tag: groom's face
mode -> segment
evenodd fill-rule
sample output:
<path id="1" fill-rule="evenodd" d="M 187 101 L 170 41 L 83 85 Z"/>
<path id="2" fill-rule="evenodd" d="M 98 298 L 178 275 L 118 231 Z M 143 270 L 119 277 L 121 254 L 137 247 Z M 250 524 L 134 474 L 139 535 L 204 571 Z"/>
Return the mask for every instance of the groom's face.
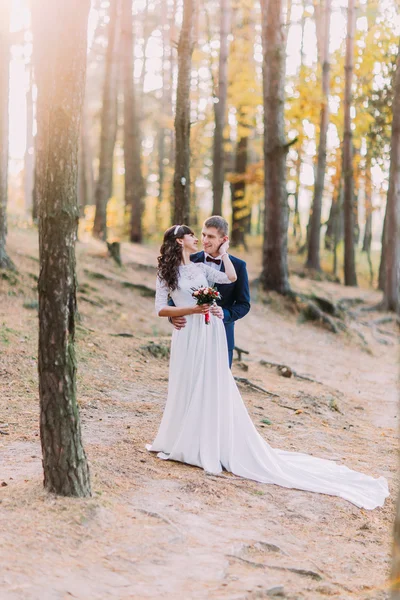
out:
<path id="1" fill-rule="evenodd" d="M 226 236 L 215 227 L 203 227 L 201 237 L 204 251 L 208 254 L 212 256 L 218 256 L 221 244 L 225 242 L 229 238 Z"/>

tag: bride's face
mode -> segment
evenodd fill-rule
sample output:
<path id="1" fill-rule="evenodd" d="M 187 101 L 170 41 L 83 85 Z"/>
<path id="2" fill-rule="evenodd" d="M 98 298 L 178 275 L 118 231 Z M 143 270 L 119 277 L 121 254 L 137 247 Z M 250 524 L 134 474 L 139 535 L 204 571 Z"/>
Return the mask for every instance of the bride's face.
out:
<path id="1" fill-rule="evenodd" d="M 182 244 L 183 250 L 185 250 L 191 253 L 197 252 L 198 248 L 198 239 L 193 235 L 195 234 L 185 234 L 183 238 L 182 239 Z"/>

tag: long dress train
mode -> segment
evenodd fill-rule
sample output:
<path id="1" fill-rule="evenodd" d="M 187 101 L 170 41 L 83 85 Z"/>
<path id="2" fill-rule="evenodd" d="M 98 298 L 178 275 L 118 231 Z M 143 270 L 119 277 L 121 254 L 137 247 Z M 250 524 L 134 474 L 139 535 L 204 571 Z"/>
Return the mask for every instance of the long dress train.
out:
<path id="1" fill-rule="evenodd" d="M 205 325 L 203 315 L 189 315 L 184 329 L 173 331 L 169 374 L 168 397 L 159 430 L 153 444 L 147 448 L 158 453 L 159 458 L 175 460 L 200 467 L 209 472 L 217 474 L 224 468 L 236 475 L 263 483 L 338 496 L 366 509 L 373 509 L 382 505 L 389 494 L 387 480 L 383 477 L 375 478 L 352 470 L 335 462 L 300 453 L 273 449 L 258 433 L 247 411 L 229 367 L 225 329 L 221 320 L 211 314 L 211 324 Z M 179 287 L 170 294 L 176 306 L 188 306 L 195 303 L 191 288 L 218 283 L 228 283 L 227 275 L 201 263 L 180 266 Z M 167 304 L 169 291 L 164 282 L 157 280 L 156 305 L 157 314 Z"/>

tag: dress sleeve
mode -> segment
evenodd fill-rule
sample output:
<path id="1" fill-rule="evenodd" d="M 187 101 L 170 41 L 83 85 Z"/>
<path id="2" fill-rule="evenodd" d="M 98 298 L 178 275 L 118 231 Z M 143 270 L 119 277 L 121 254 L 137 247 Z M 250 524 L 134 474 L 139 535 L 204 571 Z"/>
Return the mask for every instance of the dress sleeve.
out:
<path id="1" fill-rule="evenodd" d="M 210 285 L 215 284 L 228 284 L 232 283 L 228 277 L 225 272 L 219 271 L 203 263 L 202 266 L 207 280 Z"/>
<path id="2" fill-rule="evenodd" d="M 165 281 L 157 277 L 156 284 L 155 308 L 157 315 L 159 315 L 160 310 L 168 305 L 168 301 L 169 291 L 168 287 Z"/>

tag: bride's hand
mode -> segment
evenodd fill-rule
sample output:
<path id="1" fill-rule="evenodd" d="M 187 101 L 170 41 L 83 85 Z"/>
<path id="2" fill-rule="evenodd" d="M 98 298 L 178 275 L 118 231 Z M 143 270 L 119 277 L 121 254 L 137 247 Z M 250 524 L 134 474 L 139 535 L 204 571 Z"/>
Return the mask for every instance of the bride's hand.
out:
<path id="1" fill-rule="evenodd" d="M 208 313 L 210 309 L 210 305 L 208 304 L 204 304 L 202 305 L 196 305 L 192 307 L 192 314 L 204 314 Z"/>
<path id="2" fill-rule="evenodd" d="M 223 242 L 219 248 L 219 255 L 222 256 L 225 254 L 227 254 L 229 247 L 229 239 L 224 242 Z"/>

